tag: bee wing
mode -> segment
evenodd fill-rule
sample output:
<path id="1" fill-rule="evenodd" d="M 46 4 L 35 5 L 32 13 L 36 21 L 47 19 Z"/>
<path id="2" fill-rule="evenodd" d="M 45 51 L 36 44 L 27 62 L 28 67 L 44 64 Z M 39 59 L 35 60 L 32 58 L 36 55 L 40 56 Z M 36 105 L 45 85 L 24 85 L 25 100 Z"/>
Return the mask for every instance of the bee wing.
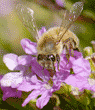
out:
<path id="1" fill-rule="evenodd" d="M 81 13 L 82 12 L 84 3 L 82 2 L 75 2 L 77 3 L 73 4 L 69 12 L 66 10 L 64 16 L 62 23 L 59 30 L 59 35 L 61 30 L 62 32 L 64 28 L 65 28 L 65 29 L 58 42 L 60 42 L 64 35 L 73 23 L 74 23 Z"/>
<path id="2" fill-rule="evenodd" d="M 16 4 L 16 8 L 15 6 L 17 14 L 20 19 L 25 26 L 33 36 L 36 41 L 38 40 L 38 32 L 37 28 L 35 24 L 35 20 L 33 15 L 34 13 L 34 11 L 30 8 L 25 6 L 25 4 L 24 4 L 18 3 L 20 4 Z"/>

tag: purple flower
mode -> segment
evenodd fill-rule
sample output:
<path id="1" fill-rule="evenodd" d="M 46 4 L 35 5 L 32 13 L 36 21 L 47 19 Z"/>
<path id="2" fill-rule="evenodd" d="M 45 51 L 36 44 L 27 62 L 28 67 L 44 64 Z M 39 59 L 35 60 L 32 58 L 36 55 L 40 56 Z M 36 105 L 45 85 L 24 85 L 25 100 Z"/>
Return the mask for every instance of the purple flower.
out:
<path id="1" fill-rule="evenodd" d="M 18 70 L 21 72 L 11 72 L 4 75 L 0 81 L 2 92 L 3 90 L 3 100 L 5 100 L 10 97 L 21 97 L 21 93 L 22 91 L 17 90 L 20 86 L 21 88 L 22 83 L 26 85 L 23 86 L 26 88 L 26 91 L 30 91 L 28 89 L 28 81 L 30 81 L 32 75 L 33 76 L 36 72 L 36 74 L 39 78 L 40 75 L 40 78 L 45 78 L 45 80 L 49 80 L 50 76 L 49 77 L 49 73 L 46 69 L 42 70 L 44 69 L 37 63 L 36 58 L 34 58 L 29 55 L 18 56 L 14 54 L 10 53 L 11 54 L 4 55 L 3 60 L 7 67 L 11 70 Z M 23 82 L 26 81 L 26 83 Z M 29 88 L 31 89 L 30 86 Z"/>
<path id="2" fill-rule="evenodd" d="M 9 54 L 4 55 L 3 60 L 7 67 L 11 70 L 17 70 L 21 72 L 11 72 L 4 75 L 0 82 L 1 84 L 1 86 L 8 87 L 12 86 L 10 87 L 14 88 L 17 87 L 19 84 L 20 83 L 23 81 L 24 77 L 23 76 L 27 74 L 29 71 L 29 62 L 31 62 L 31 60 L 27 61 L 27 58 L 31 57 L 29 56 L 28 56 L 24 55 L 26 56 L 22 55 L 24 56 L 19 56 L 19 57 L 16 55 L 11 53 Z"/>
<path id="3" fill-rule="evenodd" d="M 36 58 L 29 55 L 26 55 L 18 56 L 14 54 L 11 53 L 9 54 L 4 55 L 3 60 L 7 67 L 11 70 L 17 70 L 21 72 L 11 72 L 4 75 L 1 81 L 1 85 L 5 87 L 7 87 L 11 86 L 13 88 L 18 87 L 18 85 L 22 82 L 23 82 L 24 79 L 27 78 L 27 80 L 34 74 L 35 74 L 41 77 L 42 78 L 44 77 L 48 79 L 49 73 L 46 69 L 42 70 L 44 69 L 37 63 Z M 40 73 L 44 73 L 44 75 L 43 75 Z"/>

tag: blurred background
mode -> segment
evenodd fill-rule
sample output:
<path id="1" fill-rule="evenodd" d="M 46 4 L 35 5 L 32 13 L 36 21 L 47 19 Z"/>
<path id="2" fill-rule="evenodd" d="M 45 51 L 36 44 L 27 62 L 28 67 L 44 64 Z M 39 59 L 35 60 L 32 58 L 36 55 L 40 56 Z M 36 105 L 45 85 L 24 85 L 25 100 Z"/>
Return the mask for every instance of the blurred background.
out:
<path id="1" fill-rule="evenodd" d="M 69 10 L 73 3 L 78 2 L 78 0 L 21 0 L 0 0 L 0 74 L 4 74 L 8 72 L 9 71 L 3 62 L 3 60 L 2 58 L 4 54 L 10 53 L 14 53 L 18 55 L 26 54 L 25 53 L 20 44 L 21 39 L 25 38 L 29 38 L 32 42 L 33 40 L 34 42 L 33 37 L 20 20 L 17 15 L 17 13 L 15 9 L 15 5 L 20 2 L 21 3 L 26 3 L 27 5 L 28 6 L 34 10 L 35 16 L 36 26 L 37 24 L 38 29 L 41 29 L 42 26 L 45 26 L 47 30 L 48 29 L 51 27 L 58 26 L 60 26 L 62 19 L 64 11 L 64 10 L 68 9 Z M 70 30 L 72 30 L 78 37 L 80 41 L 80 44 L 81 52 L 85 46 L 91 46 L 91 41 L 94 40 L 95 40 L 95 0 L 85 0 L 84 8 L 81 14 L 78 18 L 76 22 L 71 26 Z"/>

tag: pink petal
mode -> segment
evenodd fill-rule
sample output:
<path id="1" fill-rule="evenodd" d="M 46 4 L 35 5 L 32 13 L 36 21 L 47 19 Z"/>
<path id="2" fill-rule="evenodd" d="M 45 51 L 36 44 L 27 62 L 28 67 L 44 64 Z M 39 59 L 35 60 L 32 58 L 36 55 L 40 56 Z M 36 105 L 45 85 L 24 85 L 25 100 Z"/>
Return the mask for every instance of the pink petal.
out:
<path id="1" fill-rule="evenodd" d="M 41 97 L 37 99 L 36 106 L 41 109 L 48 103 L 50 98 L 52 94 L 50 95 L 49 96 L 48 92 L 44 92 Z"/>
<path id="2" fill-rule="evenodd" d="M 35 55 L 37 54 L 37 49 L 36 48 L 37 44 L 34 42 L 32 42 L 28 39 L 22 39 L 21 42 L 22 47 L 24 51 L 28 54 Z"/>
<path id="3" fill-rule="evenodd" d="M 84 84 L 85 86 L 88 81 L 86 80 L 88 79 L 80 76 L 70 75 L 64 82 L 68 84 L 68 85 L 72 85 L 74 87 L 78 87 L 80 90 L 84 88 Z"/>
<path id="4" fill-rule="evenodd" d="M 11 54 L 8 54 L 4 55 L 3 60 L 3 61 L 6 65 L 8 68 L 8 69 L 12 70 L 16 69 L 15 68 L 18 64 L 18 56 L 15 54 L 9 53 Z"/>
<path id="5" fill-rule="evenodd" d="M 76 60 L 73 62 L 73 70 L 75 74 L 78 73 L 76 74 L 86 72 L 86 76 L 89 76 L 90 72 L 91 74 L 91 70 L 90 66 L 89 61 L 84 59 L 85 58 L 80 58 Z"/>
<path id="6" fill-rule="evenodd" d="M 41 85 L 38 85 L 30 83 L 25 80 L 21 83 L 23 84 L 20 84 L 18 88 L 17 87 L 18 90 L 28 92 L 34 89 L 40 89 Z"/>
<path id="7" fill-rule="evenodd" d="M 12 86 L 10 87 L 14 88 L 17 87 L 19 83 L 21 83 L 23 79 L 22 74 L 23 73 L 17 72 L 11 72 L 6 74 L 5 74 L 1 80 L 1 82 L 0 80 L 1 86 L 6 87 Z"/>
<path id="8" fill-rule="evenodd" d="M 35 60 L 36 62 L 36 58 L 35 58 L 30 55 L 21 55 L 23 56 L 19 56 L 18 59 L 18 64 L 21 65 L 27 65 L 31 64 L 32 63 L 30 62 Z"/>
<path id="9" fill-rule="evenodd" d="M 21 91 L 17 91 L 17 89 L 9 87 L 1 87 L 1 88 L 3 92 L 3 98 L 2 96 L 4 102 L 7 98 L 11 97 L 15 97 L 18 98 L 16 97 L 20 98 L 22 94 L 22 92 Z"/>
<path id="10" fill-rule="evenodd" d="M 49 80 L 50 76 L 48 70 L 44 69 L 43 71 L 43 67 L 39 65 L 37 61 L 33 62 L 32 63 L 32 69 L 40 78 L 44 80 L 45 78 L 45 80 Z"/>
<path id="11" fill-rule="evenodd" d="M 35 91 L 31 91 L 33 92 L 29 94 L 29 95 L 24 101 L 22 105 L 23 106 L 25 106 L 28 102 L 29 104 L 29 101 L 33 100 L 31 99 L 35 99 L 40 95 L 40 91 L 38 90 L 33 90 Z"/>

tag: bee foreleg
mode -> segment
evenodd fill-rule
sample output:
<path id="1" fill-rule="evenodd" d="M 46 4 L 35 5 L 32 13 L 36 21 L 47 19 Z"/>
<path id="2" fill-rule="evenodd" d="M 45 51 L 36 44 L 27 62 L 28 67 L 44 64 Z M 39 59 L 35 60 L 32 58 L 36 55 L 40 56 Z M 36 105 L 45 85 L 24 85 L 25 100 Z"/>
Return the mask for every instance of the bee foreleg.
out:
<path id="1" fill-rule="evenodd" d="M 55 73 L 55 68 L 53 60 L 52 62 L 51 60 L 52 64 L 52 69 Z"/>
<path id="2" fill-rule="evenodd" d="M 60 57 L 57 53 L 56 56 L 56 58 L 58 71 L 59 71 L 59 67 Z"/>
<path id="3" fill-rule="evenodd" d="M 76 48 L 76 43 L 73 38 L 71 38 L 72 40 L 71 44 L 72 42 L 72 46 L 73 50 L 78 50 L 76 51 L 80 52 L 80 50 L 77 46 Z"/>
<path id="4" fill-rule="evenodd" d="M 67 64 L 69 61 L 70 56 L 69 52 L 69 48 L 68 44 L 66 44 L 62 47 L 66 49 L 66 57 L 68 61 Z"/>
<path id="5" fill-rule="evenodd" d="M 72 58 L 74 55 L 74 50 L 72 49 L 74 49 L 76 45 L 75 46 L 75 42 L 72 37 L 71 39 L 70 37 L 69 46 L 70 44 L 71 54 Z"/>

